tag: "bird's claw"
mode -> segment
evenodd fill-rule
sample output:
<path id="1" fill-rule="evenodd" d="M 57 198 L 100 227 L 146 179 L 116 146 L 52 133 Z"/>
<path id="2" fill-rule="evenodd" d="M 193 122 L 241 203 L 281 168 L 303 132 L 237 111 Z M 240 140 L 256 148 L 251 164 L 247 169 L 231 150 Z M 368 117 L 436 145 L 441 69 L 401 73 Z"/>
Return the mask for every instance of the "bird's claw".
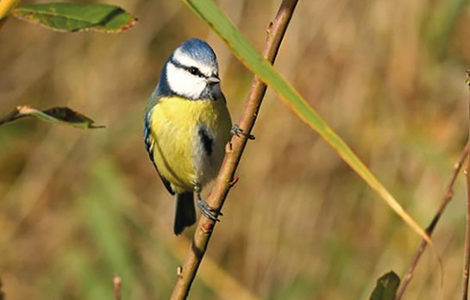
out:
<path id="1" fill-rule="evenodd" d="M 201 214 L 210 219 L 216 222 L 220 222 L 221 221 L 217 218 L 220 214 L 220 216 L 223 216 L 223 214 L 215 209 L 211 208 L 204 200 L 200 199 L 198 199 L 197 202 L 201 212 Z"/>
<path id="2" fill-rule="evenodd" d="M 231 134 L 234 135 L 238 136 L 242 135 L 251 140 L 254 140 L 255 138 L 255 136 L 254 135 L 245 133 L 239 126 L 238 124 L 234 124 L 231 130 Z"/>

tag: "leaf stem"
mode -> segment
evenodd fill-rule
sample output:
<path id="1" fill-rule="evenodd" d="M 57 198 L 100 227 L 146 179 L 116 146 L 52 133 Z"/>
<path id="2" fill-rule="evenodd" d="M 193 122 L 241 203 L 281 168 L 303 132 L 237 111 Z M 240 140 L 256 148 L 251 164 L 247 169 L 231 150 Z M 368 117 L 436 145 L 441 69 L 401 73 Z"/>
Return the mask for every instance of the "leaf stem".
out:
<path id="1" fill-rule="evenodd" d="M 210 197 L 207 202 L 215 211 L 220 211 L 227 195 L 234 182 L 233 178 L 252 129 L 256 120 L 262 101 L 266 91 L 266 85 L 255 75 L 246 103 L 244 111 L 238 124 L 245 134 L 237 136 L 235 134 L 227 147 L 225 158 Z M 214 221 L 208 218 L 201 216 L 196 229 L 192 243 L 186 257 L 181 271 L 178 275 L 170 300 L 181 300 L 186 298 L 199 266 L 206 250 L 215 225 Z M 269 25 L 267 31 L 267 37 L 263 55 L 272 65 L 277 54 L 288 25 L 298 1 L 299 0 L 283 0 L 275 18 Z"/>

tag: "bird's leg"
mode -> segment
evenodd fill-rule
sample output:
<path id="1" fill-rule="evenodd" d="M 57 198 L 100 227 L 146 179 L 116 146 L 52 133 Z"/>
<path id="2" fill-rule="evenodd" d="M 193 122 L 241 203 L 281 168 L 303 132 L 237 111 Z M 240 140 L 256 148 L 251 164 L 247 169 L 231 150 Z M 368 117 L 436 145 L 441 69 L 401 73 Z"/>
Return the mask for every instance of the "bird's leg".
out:
<path id="1" fill-rule="evenodd" d="M 234 124 L 231 130 L 231 134 L 234 135 L 238 136 L 242 135 L 246 137 L 251 140 L 254 140 L 255 138 L 255 136 L 254 135 L 245 133 L 239 126 L 238 124 Z"/>
<path id="2" fill-rule="evenodd" d="M 201 187 L 199 184 L 195 186 L 194 191 L 196 193 L 197 197 L 197 203 L 200 209 L 202 215 L 214 221 L 220 221 L 217 217 L 220 215 L 224 215 L 211 207 L 202 199 L 201 194 Z"/>

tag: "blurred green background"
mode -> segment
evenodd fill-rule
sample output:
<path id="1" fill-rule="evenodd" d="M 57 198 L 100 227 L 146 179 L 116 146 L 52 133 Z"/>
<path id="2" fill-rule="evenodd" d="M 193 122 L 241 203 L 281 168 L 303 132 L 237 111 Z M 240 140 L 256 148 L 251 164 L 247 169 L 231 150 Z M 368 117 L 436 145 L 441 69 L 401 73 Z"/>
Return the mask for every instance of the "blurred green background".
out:
<path id="1" fill-rule="evenodd" d="M 27 119 L 0 127 L 0 275 L 8 299 L 112 299 L 112 276 L 122 276 L 124 299 L 168 299 L 175 281 L 176 273 L 194 229 L 177 238 L 172 233 L 174 202 L 155 173 L 142 143 L 144 105 L 157 81 L 161 66 L 176 46 L 190 36 L 208 40 L 218 55 L 223 88 L 234 120 L 240 115 L 252 76 L 230 53 L 226 46 L 190 10 L 178 1 L 108 1 L 123 7 L 139 17 L 137 26 L 122 34 L 81 33 L 64 35 L 11 18 L 0 31 L 0 115 L 8 112 L 17 105 L 28 104 L 40 108 L 66 105 L 88 115 L 108 128 L 84 131 Z M 464 72 L 470 62 L 470 10 L 465 0 L 299 1 L 275 66 L 294 85 L 348 143 L 416 219 L 425 227 L 436 211 L 455 162 L 467 138 L 467 91 Z M 253 134 L 258 138 L 248 145 L 238 173 L 240 181 L 231 192 L 225 206 L 222 222 L 218 225 L 191 292 L 191 299 L 248 299 L 240 293 L 251 293 L 263 299 L 367 299 L 378 277 L 391 269 L 403 275 L 420 240 L 315 133 L 294 116 L 272 93 L 268 92 Z M 437 261 L 426 252 L 404 299 L 432 299 L 441 291 L 445 299 L 459 296 L 463 256 L 465 189 L 462 175 L 457 182 L 455 196 L 435 231 L 434 242 L 444 261 L 444 285 L 440 287 Z M 266 26 L 276 13 L 280 1 L 220 0 L 218 4 L 257 47 L 262 50 Z"/>

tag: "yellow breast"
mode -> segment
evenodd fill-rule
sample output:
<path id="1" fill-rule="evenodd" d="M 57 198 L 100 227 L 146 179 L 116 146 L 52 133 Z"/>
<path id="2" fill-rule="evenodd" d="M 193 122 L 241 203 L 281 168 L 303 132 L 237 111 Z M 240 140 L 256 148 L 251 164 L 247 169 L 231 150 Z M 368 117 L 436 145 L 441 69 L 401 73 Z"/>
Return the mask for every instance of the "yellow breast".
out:
<path id="1" fill-rule="evenodd" d="M 151 126 L 154 160 L 161 176 L 170 182 L 173 190 L 177 193 L 193 190 L 196 184 L 203 185 L 215 176 L 223 159 L 225 145 L 230 138 L 231 121 L 229 113 L 223 100 L 189 100 L 175 96 L 159 99 L 157 104 L 153 107 L 151 115 Z M 213 139 L 210 154 L 205 151 L 200 136 L 198 132 L 201 126 L 207 130 Z"/>

